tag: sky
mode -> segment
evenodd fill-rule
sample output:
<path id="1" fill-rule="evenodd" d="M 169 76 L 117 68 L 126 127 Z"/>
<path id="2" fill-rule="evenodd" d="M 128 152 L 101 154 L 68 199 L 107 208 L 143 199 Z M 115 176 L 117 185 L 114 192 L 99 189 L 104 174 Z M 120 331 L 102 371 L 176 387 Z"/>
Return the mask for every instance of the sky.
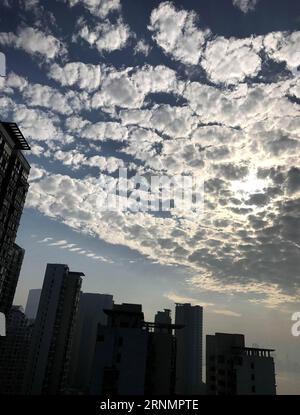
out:
<path id="1" fill-rule="evenodd" d="M 300 4 L 293 0 L 201 0 L 194 1 L 74 0 L 2 0 L 0 8 L 0 51 L 6 55 L 6 77 L 0 77 L 0 120 L 17 122 L 32 149 L 25 154 L 31 165 L 30 186 L 18 234 L 18 243 L 27 249 L 15 301 L 25 305 L 29 288 L 41 288 L 46 262 L 65 263 L 73 270 L 85 272 L 83 291 L 89 292 L 112 293 L 116 302 L 142 302 L 146 318 L 150 321 L 158 309 L 173 308 L 176 301 L 203 305 L 205 333 L 226 332 L 246 334 L 246 344 L 275 348 L 278 393 L 300 393 L 300 337 L 291 336 L 291 313 L 299 311 L 300 277 L 300 170 L 299 166 L 300 98 Z M 187 175 L 204 182 L 203 209 L 197 213 L 188 208 L 166 212 L 102 210 L 98 207 L 105 198 L 108 183 L 112 188 L 119 182 L 118 171 L 128 169 L 127 185 L 132 189 L 136 177 Z"/>

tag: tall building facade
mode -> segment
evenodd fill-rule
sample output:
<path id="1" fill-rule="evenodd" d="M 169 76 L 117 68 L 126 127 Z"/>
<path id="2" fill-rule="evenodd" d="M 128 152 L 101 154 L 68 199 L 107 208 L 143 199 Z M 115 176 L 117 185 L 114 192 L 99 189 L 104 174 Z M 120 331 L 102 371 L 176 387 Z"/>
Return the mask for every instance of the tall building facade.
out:
<path id="1" fill-rule="evenodd" d="M 37 314 L 41 293 L 42 289 L 30 289 L 29 292 L 27 299 L 25 310 L 25 314 L 28 319 L 35 319 Z"/>
<path id="2" fill-rule="evenodd" d="M 78 316 L 75 328 L 70 367 L 69 382 L 70 388 L 75 392 L 84 394 L 88 393 L 91 377 L 94 351 L 97 335 L 98 324 L 105 327 L 107 324 L 107 315 L 104 311 L 104 309 L 109 310 L 113 308 L 113 296 L 108 294 L 86 293 L 81 293 L 80 298 Z"/>
<path id="3" fill-rule="evenodd" d="M 272 355 L 273 349 L 250 348 L 245 346 L 245 342 L 244 335 L 238 334 L 217 333 L 213 335 L 206 336 L 206 376 L 207 394 L 222 395 L 276 395 L 275 371 L 274 362 Z"/>
<path id="4" fill-rule="evenodd" d="M 154 323 L 145 323 L 145 327 L 148 333 L 148 343 L 147 362 L 145 394 L 150 395 L 173 395 L 175 390 L 176 360 L 176 339 L 174 333 L 175 329 L 179 330 L 181 328 L 172 324 L 171 315 L 171 311 L 167 309 L 163 311 L 159 311 L 156 313 Z"/>
<path id="5" fill-rule="evenodd" d="M 108 317 L 108 327 L 98 325 L 97 334 L 90 390 L 90 395 L 143 395 L 145 390 L 146 368 L 147 356 L 148 334 L 144 327 L 144 316 L 142 310 L 142 306 L 137 304 L 125 304 L 117 305 L 115 304 L 111 310 L 106 310 Z"/>
<path id="6" fill-rule="evenodd" d="M 24 385 L 24 392 L 27 394 L 54 394 L 65 393 L 67 387 L 72 343 L 77 315 L 83 273 L 79 272 L 71 272 L 67 265 L 59 264 L 47 264 L 40 300 L 32 337 Z"/>
<path id="7" fill-rule="evenodd" d="M 176 304 L 175 313 L 175 324 L 179 326 L 183 326 L 183 328 L 176 329 L 175 333 L 176 337 L 177 348 L 176 355 L 176 374 L 175 393 L 184 395 L 203 394 L 202 372 L 202 348 L 203 326 L 203 308 L 197 305 L 193 306 L 188 303 L 184 304 Z"/>
<path id="8" fill-rule="evenodd" d="M 6 272 L 6 277 L 4 278 L 1 293 L 0 301 L 3 312 L 6 314 L 8 313 L 12 306 L 15 293 L 23 261 L 25 250 L 19 246 L 14 242 L 11 248 L 10 247 L 9 259 L 7 263 Z"/>
<path id="9" fill-rule="evenodd" d="M 7 314 L 6 335 L 0 342 L 0 394 L 6 394 L 17 395 L 22 393 L 22 388 L 24 377 L 30 342 L 33 326 L 24 314 L 22 307 L 13 305 Z"/>
<path id="10" fill-rule="evenodd" d="M 30 148 L 18 127 L 15 123 L 0 122 L 0 312 L 7 313 L 12 304 L 7 301 L 11 298 L 11 291 L 16 282 L 11 283 L 10 278 L 16 278 L 17 273 L 11 271 L 15 267 L 14 262 L 16 258 L 16 248 L 14 244 L 28 189 L 28 178 L 30 167 L 21 150 L 29 150 Z M 9 295 L 6 290 L 11 290 Z"/>
<path id="11" fill-rule="evenodd" d="M 165 324 L 167 325 L 171 325 L 172 321 L 171 316 L 171 310 L 167 309 L 164 309 L 164 311 L 158 311 L 155 316 L 154 321 L 154 322 L 158 325 L 156 326 Z M 160 331 L 162 330 L 158 327 L 156 327 L 155 331 Z"/>

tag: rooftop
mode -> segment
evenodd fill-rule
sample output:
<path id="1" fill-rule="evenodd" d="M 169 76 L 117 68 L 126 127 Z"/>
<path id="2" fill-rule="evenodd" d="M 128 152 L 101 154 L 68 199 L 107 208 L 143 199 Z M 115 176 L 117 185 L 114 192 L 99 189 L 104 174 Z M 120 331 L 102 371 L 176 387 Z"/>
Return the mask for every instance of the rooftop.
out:
<path id="1" fill-rule="evenodd" d="M 17 149 L 22 150 L 30 150 L 30 147 L 20 130 L 16 123 L 12 122 L 1 122 L 1 124 L 4 128 L 6 131 L 14 141 Z"/>

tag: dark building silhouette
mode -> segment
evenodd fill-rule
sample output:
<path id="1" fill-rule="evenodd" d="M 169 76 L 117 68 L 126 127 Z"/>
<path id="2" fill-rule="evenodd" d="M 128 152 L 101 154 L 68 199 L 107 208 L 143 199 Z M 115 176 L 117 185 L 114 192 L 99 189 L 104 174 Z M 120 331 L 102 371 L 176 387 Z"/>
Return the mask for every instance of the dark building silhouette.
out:
<path id="1" fill-rule="evenodd" d="M 10 249 L 9 262 L 8 260 L 6 271 L 6 276 L 3 282 L 1 294 L 1 301 L 2 309 L 4 313 L 8 313 L 12 306 L 13 301 L 21 269 L 25 252 L 21 247 L 14 243 Z"/>
<path id="2" fill-rule="evenodd" d="M 2 340 L 0 344 L 0 394 L 21 394 L 25 370 L 29 347 L 33 326 L 26 317 L 21 306 L 12 306 L 10 310 L 7 314 L 6 335 Z"/>
<path id="3" fill-rule="evenodd" d="M 70 390 L 74 393 L 88 394 L 91 377 L 95 344 L 96 344 L 97 332 L 98 324 L 105 325 L 107 324 L 107 315 L 104 311 L 104 309 L 112 309 L 113 305 L 113 296 L 108 294 L 86 293 L 81 293 L 80 298 L 78 316 L 75 327 L 74 338 L 71 356 L 69 379 Z"/>
<path id="4" fill-rule="evenodd" d="M 158 313 L 154 322 L 145 322 L 141 304 L 122 304 L 113 306 L 112 310 L 105 310 L 108 316 L 107 326 L 98 325 L 98 327 L 90 388 L 90 394 L 97 395 L 118 395 L 169 394 L 174 393 L 175 375 L 175 359 L 176 343 L 173 331 L 181 327 L 171 324 L 170 311 L 166 310 Z"/>
<path id="5" fill-rule="evenodd" d="M 203 308 L 197 305 L 193 306 L 188 303 L 184 304 L 176 304 L 175 315 L 175 324 L 184 327 L 181 329 L 177 329 L 175 332 L 177 345 L 176 360 L 176 378 L 175 393 L 181 395 L 196 395 L 203 394 L 204 390 L 204 386 L 202 380 L 202 347 L 203 325 Z"/>
<path id="6" fill-rule="evenodd" d="M 167 309 L 164 309 L 164 311 L 158 311 L 155 316 L 154 321 L 157 325 L 163 324 L 170 325 L 171 325 L 172 321 L 171 316 L 171 310 Z M 156 326 L 155 331 L 161 331 L 161 330 L 158 326 L 157 328 Z M 167 331 L 170 329 L 166 329 Z"/>
<path id="7" fill-rule="evenodd" d="M 21 151 L 31 149 L 15 123 L 0 122 L 0 312 L 8 312 L 11 306 L 18 277 L 18 268 L 20 265 L 21 252 L 19 247 L 14 244 L 28 188 L 28 178 L 30 167 Z"/>
<path id="8" fill-rule="evenodd" d="M 47 266 L 32 337 L 24 385 L 24 392 L 27 394 L 57 394 L 66 392 L 75 322 L 77 317 L 79 299 L 83 273 L 79 272 L 71 272 L 67 265 L 59 264 L 48 264 Z"/>
<path id="9" fill-rule="evenodd" d="M 108 316 L 108 323 L 107 327 L 98 325 L 92 376 L 90 390 L 90 394 L 95 395 L 103 394 L 108 395 L 143 395 L 145 388 L 148 334 L 144 327 L 144 316 L 141 305 L 133 304 L 125 304 L 117 305 L 115 304 L 111 310 L 105 310 Z"/>
<path id="10" fill-rule="evenodd" d="M 25 314 L 28 319 L 35 319 L 38 309 L 41 292 L 43 290 L 39 289 L 30 289 L 29 292 L 27 299 L 25 310 Z"/>
<path id="11" fill-rule="evenodd" d="M 217 333 L 214 335 L 206 335 L 206 376 L 207 394 L 224 395 L 255 395 L 259 394 L 268 395 L 276 395 L 276 390 L 274 360 L 271 354 L 274 350 L 270 349 L 253 348 L 245 347 L 245 342 L 244 335 L 238 334 Z"/>
<path id="12" fill-rule="evenodd" d="M 155 316 L 155 323 L 145 323 L 145 326 L 148 332 L 148 340 L 147 363 L 146 375 L 145 394 L 154 395 L 167 395 L 174 394 L 175 390 L 176 360 L 176 339 L 174 334 L 175 328 L 177 331 L 183 327 L 181 326 L 172 325 L 170 310 L 166 309 L 163 311 L 158 311 Z"/>

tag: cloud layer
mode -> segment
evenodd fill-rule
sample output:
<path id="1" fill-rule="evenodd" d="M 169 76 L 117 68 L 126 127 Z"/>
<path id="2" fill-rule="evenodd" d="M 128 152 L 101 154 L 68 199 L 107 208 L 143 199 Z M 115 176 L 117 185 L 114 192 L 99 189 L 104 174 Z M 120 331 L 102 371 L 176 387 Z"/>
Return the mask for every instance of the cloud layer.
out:
<path id="1" fill-rule="evenodd" d="M 72 45 L 89 44 L 99 60 L 62 60 L 65 51 L 63 42 L 54 36 L 32 28 L 21 29 L 18 33 L 0 33 L 0 44 L 23 50 L 39 62 L 42 57 L 46 73 L 43 81 L 28 79 L 10 70 L 6 79 L 0 78 L 2 94 L 0 98 L 1 118 L 16 121 L 31 144 L 34 156 L 27 206 L 61 222 L 111 243 L 124 245 L 159 263 L 185 268 L 187 286 L 199 290 L 240 296 L 252 302 L 261 302 L 272 307 L 297 300 L 299 294 L 300 204 L 299 142 L 300 126 L 299 98 L 300 78 L 297 68 L 300 64 L 300 56 L 297 52 L 299 32 L 271 32 L 265 35 L 242 38 L 218 36 L 200 24 L 200 17 L 193 12 L 177 8 L 172 2 L 162 2 L 149 15 L 148 33 L 151 44 L 137 38 L 122 16 L 119 2 L 68 0 L 72 11 L 83 9 L 86 14 L 75 30 Z M 118 183 L 118 168 L 129 168 L 128 188 L 133 189 L 136 176 L 188 174 L 205 181 L 205 210 L 200 216 L 189 210 L 154 216 L 151 212 L 133 212 L 103 211 L 98 207 L 105 198 L 107 186 L 113 189 Z M 102 56 L 127 47 L 134 56 L 144 56 L 145 62 L 133 66 L 115 65 Z M 146 59 L 154 47 L 167 58 L 164 65 L 155 65 Z M 245 13 L 254 8 L 254 2 L 234 2 Z M 59 241 L 64 246 L 72 249 L 67 241 Z M 219 309 L 225 315 L 228 310 Z M 270 76 L 270 66 L 274 69 Z"/>

